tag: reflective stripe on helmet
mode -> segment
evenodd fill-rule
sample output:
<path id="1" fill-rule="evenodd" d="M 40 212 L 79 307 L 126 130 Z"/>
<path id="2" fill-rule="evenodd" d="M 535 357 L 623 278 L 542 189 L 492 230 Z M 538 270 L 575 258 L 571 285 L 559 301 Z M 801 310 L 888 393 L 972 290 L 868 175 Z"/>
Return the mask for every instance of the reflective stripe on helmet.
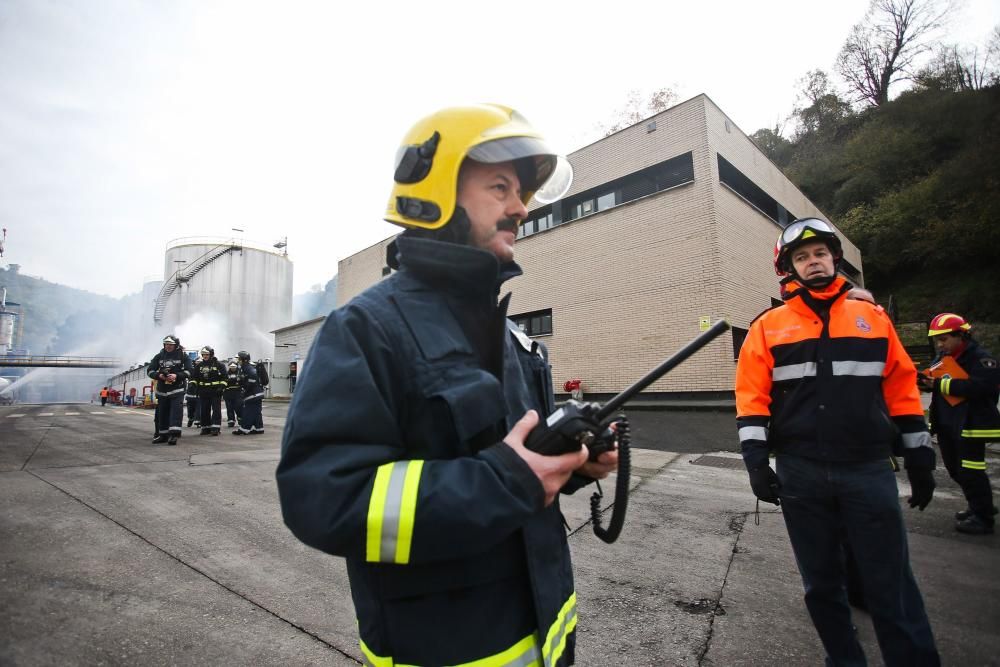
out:
<path id="1" fill-rule="evenodd" d="M 953 313 L 941 313 L 932 318 L 930 323 L 928 332 L 928 336 L 931 337 L 947 333 L 957 333 L 963 331 L 971 331 L 971 325 L 960 315 Z"/>

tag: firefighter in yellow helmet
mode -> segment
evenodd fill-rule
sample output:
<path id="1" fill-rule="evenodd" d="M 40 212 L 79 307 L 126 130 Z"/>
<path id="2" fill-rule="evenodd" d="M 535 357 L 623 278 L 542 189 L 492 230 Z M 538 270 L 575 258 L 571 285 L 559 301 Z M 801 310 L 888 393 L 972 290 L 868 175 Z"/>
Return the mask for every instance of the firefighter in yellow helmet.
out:
<path id="1" fill-rule="evenodd" d="M 329 315 L 316 340 L 290 406 L 277 478 L 284 519 L 294 534 L 308 545 L 345 558 L 358 620 L 362 662 L 373 665 L 572 665 L 577 611 L 571 564 L 558 497 L 610 472 L 618 464 L 615 450 L 589 463 L 586 450 L 546 457 L 527 450 L 523 441 L 537 422 L 555 410 L 546 346 L 524 334 L 506 317 L 509 295 L 499 299 L 502 283 L 522 272 L 513 259 L 516 234 L 531 199 L 550 202 L 562 196 L 571 184 L 571 169 L 520 114 L 497 104 L 444 109 L 418 122 L 404 138 L 398 152 L 385 219 L 406 228 L 388 248 L 388 262 L 397 271 Z"/>
<path id="2" fill-rule="evenodd" d="M 981 535 L 993 533 L 997 509 L 993 503 L 991 486 L 986 472 L 985 443 L 1000 440 L 1000 415 L 997 405 L 1000 394 L 1000 366 L 995 358 L 972 338 L 970 323 L 957 313 L 940 313 L 930 320 L 928 334 L 938 351 L 938 356 L 932 364 L 933 369 L 948 356 L 961 370 L 949 373 L 922 374 L 918 381 L 923 391 L 932 393 L 930 412 L 931 429 L 936 434 L 941 457 L 950 476 L 961 488 L 968 504 L 967 509 L 956 513 L 955 529 L 962 533 Z"/>

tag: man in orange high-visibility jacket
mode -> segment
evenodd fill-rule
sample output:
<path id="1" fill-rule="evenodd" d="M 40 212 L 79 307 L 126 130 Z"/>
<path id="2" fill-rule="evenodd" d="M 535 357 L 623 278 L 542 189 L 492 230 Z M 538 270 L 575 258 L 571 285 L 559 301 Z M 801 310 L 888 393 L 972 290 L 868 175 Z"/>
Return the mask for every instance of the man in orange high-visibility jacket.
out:
<path id="1" fill-rule="evenodd" d="M 739 357 L 736 381 L 737 418 L 741 448 L 755 496 L 780 506 L 805 589 L 805 604 L 832 665 L 864 665 L 866 660 L 853 626 L 846 596 L 842 549 L 845 540 L 855 558 L 884 662 L 888 665 L 939 665 L 940 661 L 920 593 L 909 564 L 907 540 L 892 463 L 894 443 L 900 443 L 912 490 L 909 506 L 924 509 L 933 496 L 935 458 L 916 386 L 916 371 L 883 310 L 866 301 L 846 298 L 851 285 L 835 272 L 843 250 L 833 227 L 816 218 L 793 221 L 781 234 L 775 247 L 775 269 L 782 277 L 783 305 L 765 312 L 752 323 Z M 769 451 L 775 451 L 777 474 L 769 465 Z"/>

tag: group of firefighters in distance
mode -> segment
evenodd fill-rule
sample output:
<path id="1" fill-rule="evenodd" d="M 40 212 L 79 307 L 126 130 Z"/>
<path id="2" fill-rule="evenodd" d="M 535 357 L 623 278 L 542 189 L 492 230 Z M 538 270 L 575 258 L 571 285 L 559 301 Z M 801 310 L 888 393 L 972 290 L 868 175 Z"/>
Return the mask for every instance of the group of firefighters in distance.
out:
<path id="1" fill-rule="evenodd" d="M 163 348 L 150 362 L 147 374 L 155 382 L 156 407 L 153 443 L 175 445 L 182 432 L 183 412 L 186 401 L 188 412 L 188 427 L 197 426 L 201 428 L 200 435 L 219 436 L 221 429 L 223 399 L 226 407 L 228 427 L 235 429 L 231 432 L 238 436 L 264 433 L 261 408 L 267 382 L 262 380 L 248 352 L 242 351 L 227 364 L 216 358 L 214 348 L 207 345 L 200 349 L 200 358 L 192 363 L 175 335 L 166 335 L 163 340 Z"/>

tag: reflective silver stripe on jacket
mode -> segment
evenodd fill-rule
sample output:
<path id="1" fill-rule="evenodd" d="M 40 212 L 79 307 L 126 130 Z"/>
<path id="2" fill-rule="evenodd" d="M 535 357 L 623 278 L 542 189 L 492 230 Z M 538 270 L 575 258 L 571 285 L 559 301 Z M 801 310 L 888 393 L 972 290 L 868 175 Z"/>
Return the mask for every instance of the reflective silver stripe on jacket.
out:
<path id="1" fill-rule="evenodd" d="M 838 361 L 834 361 L 832 365 L 832 371 L 834 376 L 843 376 L 880 377 L 883 373 L 885 366 L 885 362 Z"/>
<path id="2" fill-rule="evenodd" d="M 902 434 L 902 441 L 904 449 L 911 449 L 919 447 L 932 447 L 930 432 L 924 431 L 919 432 L 909 433 Z"/>
<path id="3" fill-rule="evenodd" d="M 806 377 L 815 377 L 817 372 L 817 365 L 814 361 L 805 363 L 784 365 L 775 367 L 772 372 L 772 378 L 774 382 L 799 379 Z"/>
<path id="4" fill-rule="evenodd" d="M 832 366 L 832 372 L 834 376 L 879 377 L 883 374 L 885 362 L 839 361 L 833 361 Z M 772 374 L 773 381 L 782 381 L 798 379 L 806 377 L 815 377 L 817 373 L 817 362 L 804 362 L 806 363 L 784 365 L 775 367 Z"/>
<path id="5" fill-rule="evenodd" d="M 738 429 L 739 439 L 741 443 L 750 440 L 754 440 L 766 442 L 768 437 L 768 430 L 766 427 L 758 426 L 745 426 Z"/>

